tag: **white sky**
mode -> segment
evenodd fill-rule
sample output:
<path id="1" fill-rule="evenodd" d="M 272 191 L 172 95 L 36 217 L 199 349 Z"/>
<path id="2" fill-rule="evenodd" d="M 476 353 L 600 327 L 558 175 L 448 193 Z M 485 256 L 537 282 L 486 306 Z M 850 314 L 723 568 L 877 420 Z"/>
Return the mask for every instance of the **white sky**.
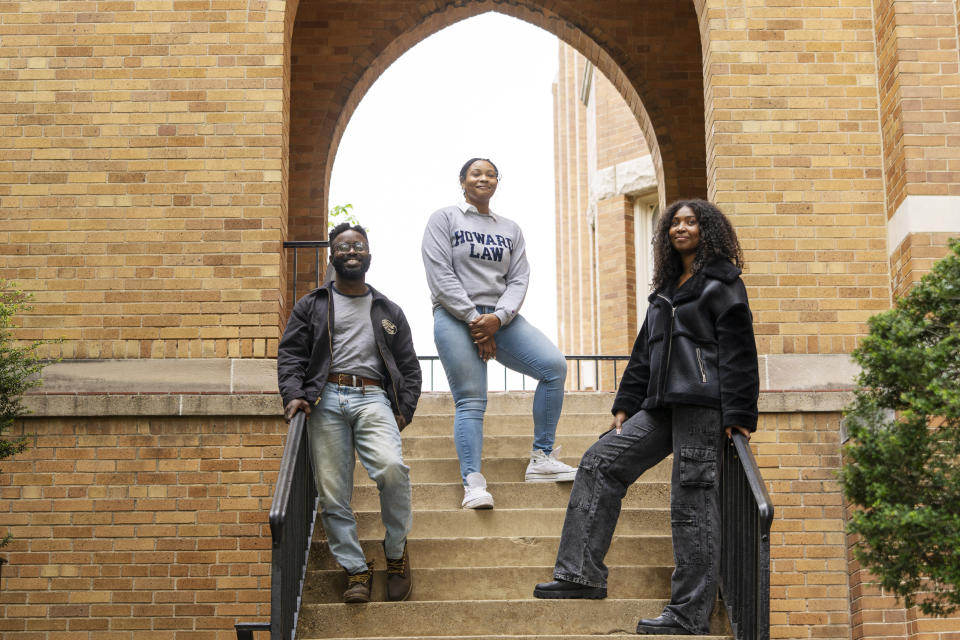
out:
<path id="1" fill-rule="evenodd" d="M 412 328 L 418 355 L 435 355 L 431 306 L 420 254 L 421 237 L 428 217 L 438 208 L 454 204 L 462 198 L 458 181 L 459 168 L 470 157 L 490 157 L 503 175 L 491 209 L 518 222 L 525 235 L 532 278 L 521 313 L 556 343 L 557 336 L 556 301 L 552 84 L 557 71 L 558 43 L 555 36 L 528 23 L 497 13 L 488 13 L 452 25 L 414 46 L 382 74 L 360 103 L 348 125 L 337 152 L 331 179 L 330 206 L 350 203 L 359 222 L 368 230 L 373 262 L 366 280 L 402 306 Z"/>

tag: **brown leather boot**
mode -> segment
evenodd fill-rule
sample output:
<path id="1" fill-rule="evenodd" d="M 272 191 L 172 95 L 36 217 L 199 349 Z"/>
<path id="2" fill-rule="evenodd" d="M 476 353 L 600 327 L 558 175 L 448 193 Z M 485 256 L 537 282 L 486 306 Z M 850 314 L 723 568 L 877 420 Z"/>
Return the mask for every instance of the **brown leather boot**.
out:
<path id="1" fill-rule="evenodd" d="M 406 542 L 405 541 L 402 557 L 398 559 L 394 559 L 386 558 L 387 568 L 387 595 L 389 601 L 405 601 L 409 596 L 412 589 L 412 581 L 410 572 L 409 561 Z"/>
<path id="2" fill-rule="evenodd" d="M 369 602 L 371 598 L 372 568 L 373 563 L 369 562 L 366 571 L 355 574 L 347 574 L 348 584 L 343 596 L 344 603 L 365 603 Z"/>

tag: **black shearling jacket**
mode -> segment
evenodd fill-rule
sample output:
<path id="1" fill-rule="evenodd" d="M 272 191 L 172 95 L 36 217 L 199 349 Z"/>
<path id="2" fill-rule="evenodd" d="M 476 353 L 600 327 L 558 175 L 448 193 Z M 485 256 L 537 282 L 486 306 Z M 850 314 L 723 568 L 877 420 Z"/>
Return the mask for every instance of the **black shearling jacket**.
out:
<path id="1" fill-rule="evenodd" d="M 312 405 L 316 405 L 330 372 L 334 325 L 332 281 L 303 296 L 295 305 L 278 348 L 277 364 L 279 388 L 285 406 L 293 399 L 302 398 Z M 408 425 L 412 420 L 421 391 L 422 373 L 413 344 L 411 331 L 401 308 L 372 287 L 371 321 L 377 346 L 386 371 L 382 386 L 388 395 L 394 413 L 402 415 Z"/>
<path id="2" fill-rule="evenodd" d="M 759 386 L 757 353 L 746 289 L 740 277 L 741 270 L 725 259 L 714 259 L 678 289 L 672 285 L 649 296 L 650 305 L 623 376 L 612 410 L 614 414 L 622 410 L 631 416 L 643 409 L 652 409 L 681 404 L 715 407 L 721 409 L 723 426 L 740 425 L 754 432 L 757 426 Z"/>

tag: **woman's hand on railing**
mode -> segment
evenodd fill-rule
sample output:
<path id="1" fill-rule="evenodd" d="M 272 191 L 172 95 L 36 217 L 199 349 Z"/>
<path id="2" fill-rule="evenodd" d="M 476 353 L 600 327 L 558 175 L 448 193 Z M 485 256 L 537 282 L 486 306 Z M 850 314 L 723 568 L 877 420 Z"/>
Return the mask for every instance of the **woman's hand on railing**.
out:
<path id="1" fill-rule="evenodd" d="M 628 417 L 627 413 L 623 411 L 618 411 L 614 416 L 611 426 L 615 430 L 618 435 L 621 433 L 623 423 Z"/>
<path id="2" fill-rule="evenodd" d="M 284 420 L 288 423 L 292 420 L 297 411 L 303 410 L 306 416 L 309 416 L 311 412 L 311 408 L 308 402 L 302 398 L 292 399 L 286 406 L 284 413 Z"/>
<path id="3" fill-rule="evenodd" d="M 748 428 L 738 425 L 731 425 L 726 427 L 725 431 L 728 438 L 732 440 L 733 430 L 735 429 L 741 434 L 749 441 L 752 435 Z"/>

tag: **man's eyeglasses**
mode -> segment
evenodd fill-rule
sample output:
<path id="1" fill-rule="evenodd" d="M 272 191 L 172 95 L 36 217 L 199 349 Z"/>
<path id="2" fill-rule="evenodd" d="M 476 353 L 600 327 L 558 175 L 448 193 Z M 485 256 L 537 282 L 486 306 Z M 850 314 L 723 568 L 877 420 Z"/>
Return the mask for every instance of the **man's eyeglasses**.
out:
<path id="1" fill-rule="evenodd" d="M 353 249 L 357 252 L 362 252 L 367 249 L 367 244 L 362 241 L 358 241 L 354 242 L 340 242 L 333 245 L 334 251 L 338 253 L 346 253 Z"/>

